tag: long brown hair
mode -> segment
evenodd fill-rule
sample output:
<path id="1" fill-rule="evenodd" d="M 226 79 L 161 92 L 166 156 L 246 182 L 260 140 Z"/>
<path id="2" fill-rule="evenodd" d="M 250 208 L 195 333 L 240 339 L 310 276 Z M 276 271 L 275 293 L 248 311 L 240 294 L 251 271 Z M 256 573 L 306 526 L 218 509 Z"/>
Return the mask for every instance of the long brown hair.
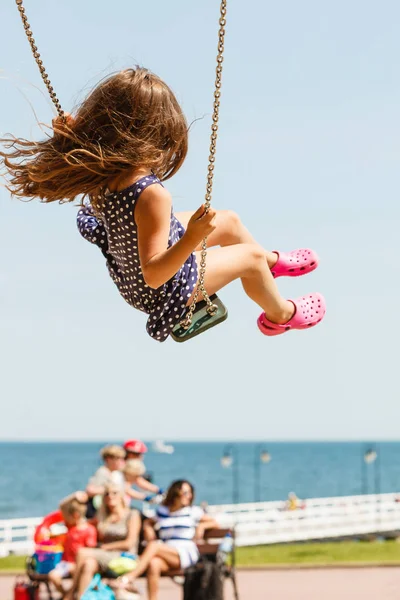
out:
<path id="1" fill-rule="evenodd" d="M 72 121 L 59 125 L 55 124 L 53 135 L 40 142 L 31 141 L 10 136 L 0 140 L 10 152 L 0 152 L 0 156 L 9 176 L 6 187 L 15 197 L 31 199 L 39 198 L 44 202 L 72 202 L 78 195 L 91 196 L 92 203 L 96 206 L 96 195 L 106 186 L 107 182 L 127 169 L 150 169 L 163 181 L 177 172 L 186 157 L 188 146 L 188 126 L 181 109 L 172 91 L 160 78 L 143 68 L 124 70 L 105 79 L 92 91 L 77 110 Z"/>
<path id="2" fill-rule="evenodd" d="M 192 494 L 191 504 L 193 503 L 195 495 L 195 490 L 193 485 L 189 481 L 185 480 L 177 480 L 172 483 L 168 489 L 166 496 L 162 504 L 170 508 L 174 505 L 176 500 L 180 495 L 183 485 L 186 484 L 190 487 Z"/>

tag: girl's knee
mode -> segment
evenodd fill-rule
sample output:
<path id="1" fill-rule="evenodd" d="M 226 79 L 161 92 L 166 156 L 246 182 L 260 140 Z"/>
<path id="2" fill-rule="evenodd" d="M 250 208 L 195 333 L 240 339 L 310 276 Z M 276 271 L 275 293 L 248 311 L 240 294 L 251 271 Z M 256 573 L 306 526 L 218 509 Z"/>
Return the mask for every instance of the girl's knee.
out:
<path id="1" fill-rule="evenodd" d="M 241 225 L 242 227 L 241 221 L 238 215 L 233 211 L 227 210 L 222 211 L 223 221 L 223 229 L 222 233 L 227 236 L 233 241 L 239 236 Z"/>
<path id="2" fill-rule="evenodd" d="M 225 218 L 230 225 L 234 228 L 235 228 L 241 225 L 241 221 L 239 215 L 235 212 L 231 210 L 226 210 L 224 211 L 223 211 Z"/>
<path id="3" fill-rule="evenodd" d="M 264 249 L 260 245 L 256 244 L 248 244 L 248 249 L 250 265 L 250 268 L 256 271 L 260 271 L 260 268 L 265 268 L 266 262 L 266 253 Z"/>

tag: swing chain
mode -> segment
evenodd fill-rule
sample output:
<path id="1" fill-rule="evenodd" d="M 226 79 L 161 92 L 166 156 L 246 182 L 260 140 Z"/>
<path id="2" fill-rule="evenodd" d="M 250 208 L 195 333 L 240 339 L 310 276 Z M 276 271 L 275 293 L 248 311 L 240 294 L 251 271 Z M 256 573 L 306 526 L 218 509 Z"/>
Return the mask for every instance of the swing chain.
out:
<path id="1" fill-rule="evenodd" d="M 217 138 L 222 81 L 223 60 L 227 5 L 227 0 L 221 0 L 218 39 L 218 47 L 215 85 L 211 131 L 210 142 L 210 149 L 205 199 L 205 213 L 209 211 L 211 204 Z M 209 297 L 204 285 L 205 279 L 207 248 L 207 236 L 202 240 L 200 268 L 199 271 L 199 280 L 188 311 L 184 318 L 180 324 L 182 328 L 186 330 L 190 327 L 200 291 L 204 299 L 207 303 L 207 311 L 211 316 L 215 314 L 218 309 L 217 305 L 213 304 Z"/>
<path id="2" fill-rule="evenodd" d="M 41 75 L 50 95 L 51 99 L 55 106 L 59 116 L 65 121 L 65 116 L 58 99 L 51 84 L 51 82 L 47 74 L 36 45 L 29 22 L 28 22 L 23 4 L 23 0 L 15 0 L 18 7 L 25 31 L 27 37 L 31 47 L 34 58 L 39 68 Z"/>
<path id="3" fill-rule="evenodd" d="M 226 12 L 227 0 L 221 0 L 218 39 L 218 47 L 213 109 L 210 142 L 210 149 L 205 199 L 204 205 L 206 214 L 209 211 L 211 204 L 218 126 L 222 79 L 224 44 L 226 20 Z M 218 309 L 217 305 L 213 304 L 209 297 L 204 285 L 206 268 L 207 246 L 207 236 L 202 240 L 201 253 L 201 257 L 198 283 L 191 303 L 188 311 L 185 317 L 180 324 L 183 329 L 187 329 L 190 327 L 200 291 L 204 299 L 207 303 L 207 311 L 210 315 L 214 315 Z M 51 98 L 61 119 L 66 120 L 64 112 L 54 91 L 32 34 L 31 28 L 26 16 L 23 4 L 23 0 L 16 0 L 16 4 L 20 13 L 26 35 L 30 44 L 34 58 L 37 64 L 44 82 L 47 88 Z"/>

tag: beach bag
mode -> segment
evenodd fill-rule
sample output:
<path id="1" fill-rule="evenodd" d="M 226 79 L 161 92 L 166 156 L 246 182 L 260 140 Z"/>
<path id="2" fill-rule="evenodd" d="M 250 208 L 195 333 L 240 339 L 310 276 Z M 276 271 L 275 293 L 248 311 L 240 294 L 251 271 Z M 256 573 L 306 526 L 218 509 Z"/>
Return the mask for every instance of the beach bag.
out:
<path id="1" fill-rule="evenodd" d="M 80 600 L 115 600 L 115 596 L 111 588 L 102 582 L 100 574 L 96 574 L 93 578 L 90 584 L 82 596 Z"/>
<path id="2" fill-rule="evenodd" d="M 14 588 L 14 600 L 39 600 L 39 585 L 26 582 L 23 578 L 19 577 L 16 580 Z"/>
<path id="3" fill-rule="evenodd" d="M 117 576 L 123 575 L 134 570 L 137 566 L 137 562 L 135 559 L 125 556 L 121 555 L 121 556 L 110 561 L 108 565 L 108 569 Z"/>
<path id="4" fill-rule="evenodd" d="M 32 558 L 32 563 L 34 566 L 34 570 L 39 574 L 47 574 L 55 568 L 58 563 L 62 560 L 63 551 L 50 551 L 37 549 Z"/>
<path id="5" fill-rule="evenodd" d="M 223 600 L 223 575 L 220 564 L 207 560 L 203 560 L 193 566 L 188 568 L 185 572 L 185 580 L 183 588 L 183 594 L 184 600 Z"/>

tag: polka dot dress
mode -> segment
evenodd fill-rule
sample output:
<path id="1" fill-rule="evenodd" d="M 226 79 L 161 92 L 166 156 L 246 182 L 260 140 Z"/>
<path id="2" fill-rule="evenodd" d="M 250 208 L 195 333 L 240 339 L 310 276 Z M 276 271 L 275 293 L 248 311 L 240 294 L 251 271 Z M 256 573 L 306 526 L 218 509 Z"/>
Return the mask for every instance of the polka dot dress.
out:
<path id="1" fill-rule="evenodd" d="M 144 280 L 140 264 L 137 239 L 137 228 L 134 218 L 134 206 L 144 189 L 153 184 L 163 185 L 154 174 L 142 178 L 131 186 L 120 192 L 108 192 L 102 198 L 104 202 L 100 217 L 95 215 L 90 204 L 79 210 L 77 217 L 78 229 L 83 237 L 100 248 L 107 261 L 108 270 L 122 297 L 133 307 L 149 315 L 146 327 L 148 334 L 160 343 L 166 340 L 174 327 L 182 318 L 186 310 L 186 304 L 197 283 L 198 273 L 195 255 L 191 254 L 187 260 L 173 278 L 156 290 L 149 287 Z M 176 243 L 183 235 L 185 231 L 182 225 L 172 213 L 171 218 L 168 247 Z"/>

